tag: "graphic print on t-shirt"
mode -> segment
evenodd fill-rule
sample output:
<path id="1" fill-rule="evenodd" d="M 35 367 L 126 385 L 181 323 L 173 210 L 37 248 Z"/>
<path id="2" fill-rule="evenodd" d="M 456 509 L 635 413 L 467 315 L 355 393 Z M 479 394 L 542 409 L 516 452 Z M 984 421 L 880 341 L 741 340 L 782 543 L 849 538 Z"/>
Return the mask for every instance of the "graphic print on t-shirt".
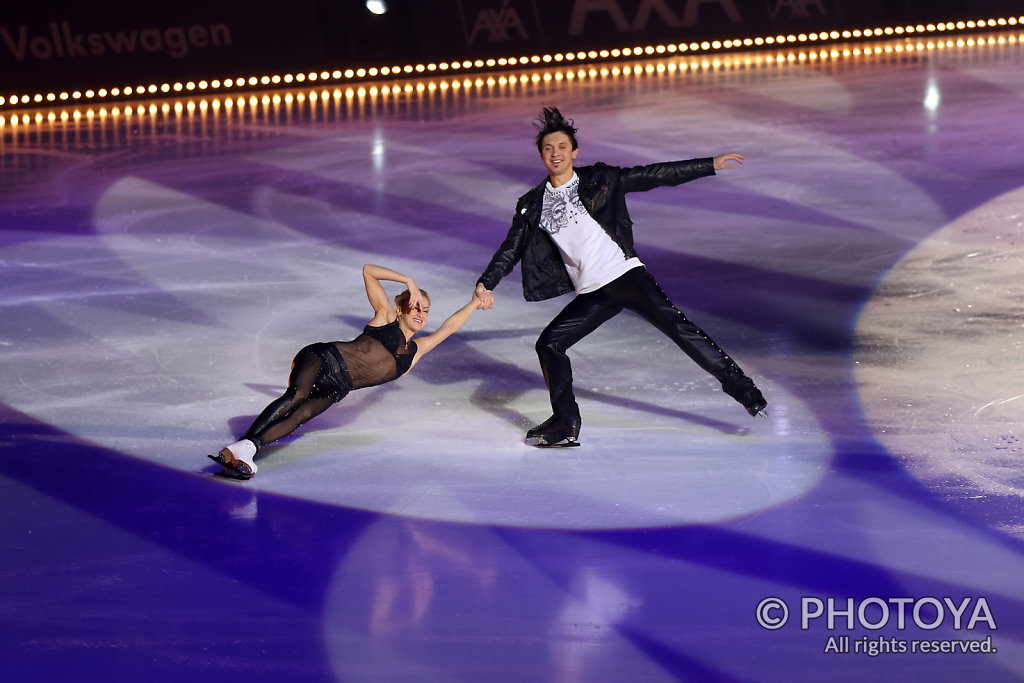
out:
<path id="1" fill-rule="evenodd" d="M 554 235 L 567 226 L 570 218 L 575 219 L 576 215 L 586 211 L 578 195 L 579 178 L 574 174 L 572 179 L 566 184 L 558 188 L 552 188 L 549 182 L 545 187 L 545 194 L 540 222 L 541 227 L 550 234 Z"/>

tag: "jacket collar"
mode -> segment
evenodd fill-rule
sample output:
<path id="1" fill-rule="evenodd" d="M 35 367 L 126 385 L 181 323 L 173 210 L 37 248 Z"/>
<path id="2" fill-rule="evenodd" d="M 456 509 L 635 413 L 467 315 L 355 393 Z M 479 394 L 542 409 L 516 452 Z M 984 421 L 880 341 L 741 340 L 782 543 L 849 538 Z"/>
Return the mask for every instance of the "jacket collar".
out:
<path id="1" fill-rule="evenodd" d="M 574 167 L 574 171 L 578 178 L 580 188 L 586 187 L 591 189 L 595 184 L 592 175 L 593 166 L 583 166 L 579 167 Z M 546 177 L 536 186 L 530 191 L 531 197 L 537 198 L 544 190 L 550 179 Z"/>
<path id="2" fill-rule="evenodd" d="M 596 192 L 597 184 L 592 175 L 593 166 L 574 167 L 574 169 L 579 179 L 579 194 L 581 200 L 589 210 L 592 205 L 592 200 Z M 543 203 L 543 194 L 549 179 L 545 178 L 528 193 L 529 200 L 526 216 L 531 224 L 538 224 Z"/>

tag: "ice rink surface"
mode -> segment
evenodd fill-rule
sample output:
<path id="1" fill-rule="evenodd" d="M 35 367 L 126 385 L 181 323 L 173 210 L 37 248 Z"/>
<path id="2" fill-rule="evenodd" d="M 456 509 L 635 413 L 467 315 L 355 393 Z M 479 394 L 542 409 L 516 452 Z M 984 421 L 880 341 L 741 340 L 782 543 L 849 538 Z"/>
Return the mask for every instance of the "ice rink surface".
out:
<path id="1" fill-rule="evenodd" d="M 1024 47 L 1015 33 L 955 46 L 779 63 L 772 54 L 717 67 L 679 57 L 591 70 L 576 64 L 505 84 L 439 79 L 358 95 L 318 89 L 173 106 L 164 100 L 88 117 L 0 126 L 0 420 L 0 541 L 0 660 L 17 681 L 546 681 L 561 683 L 695 681 L 1024 681 L 1024 446 L 1021 435 L 1024 403 Z M 577 122 L 580 166 L 597 161 L 626 166 L 741 151 L 747 162 L 711 177 L 628 197 L 640 257 L 675 303 L 753 376 L 769 401 L 768 420 L 752 419 L 666 338 L 632 313 L 615 318 L 570 351 L 583 418 L 580 449 L 533 449 L 521 437 L 551 412 L 533 346 L 539 331 L 569 299 L 524 302 L 518 269 L 494 291 L 498 299 L 397 383 L 355 392 L 291 437 L 260 452 L 258 476 L 246 483 L 223 480 L 205 457 L 241 435 L 255 415 L 284 389 L 293 353 L 309 342 L 352 339 L 372 316 L 359 271 L 366 262 L 412 275 L 431 296 L 431 329 L 464 303 L 509 225 L 517 197 L 545 177 L 533 143 L 533 118 L 551 104 Z"/>

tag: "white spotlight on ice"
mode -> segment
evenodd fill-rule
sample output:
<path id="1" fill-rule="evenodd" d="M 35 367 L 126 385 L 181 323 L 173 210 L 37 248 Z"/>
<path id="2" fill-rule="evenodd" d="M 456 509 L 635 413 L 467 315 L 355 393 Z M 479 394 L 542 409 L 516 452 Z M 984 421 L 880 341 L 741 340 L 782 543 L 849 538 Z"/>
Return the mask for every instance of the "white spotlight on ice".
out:
<path id="1" fill-rule="evenodd" d="M 366 8 L 371 12 L 378 15 L 382 15 L 386 13 L 387 7 L 385 0 L 366 0 Z"/>

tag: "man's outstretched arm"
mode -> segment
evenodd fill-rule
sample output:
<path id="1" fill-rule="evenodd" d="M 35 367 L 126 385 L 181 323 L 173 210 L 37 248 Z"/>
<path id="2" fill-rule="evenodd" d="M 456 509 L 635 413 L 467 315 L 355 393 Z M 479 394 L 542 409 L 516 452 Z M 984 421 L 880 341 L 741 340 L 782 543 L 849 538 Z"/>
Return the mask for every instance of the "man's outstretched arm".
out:
<path id="1" fill-rule="evenodd" d="M 713 161 L 714 167 L 716 171 L 718 170 L 735 168 L 735 164 L 739 164 L 742 165 L 744 158 L 742 154 L 736 153 L 727 153 L 722 155 L 714 156 Z"/>
<path id="2" fill-rule="evenodd" d="M 526 221 L 523 214 L 525 210 L 520 202 L 506 237 L 494 254 L 488 265 L 478 280 L 474 293 L 481 302 L 481 309 L 490 309 L 494 303 L 493 290 L 501 279 L 510 273 L 516 264 L 521 259 L 526 230 Z"/>

